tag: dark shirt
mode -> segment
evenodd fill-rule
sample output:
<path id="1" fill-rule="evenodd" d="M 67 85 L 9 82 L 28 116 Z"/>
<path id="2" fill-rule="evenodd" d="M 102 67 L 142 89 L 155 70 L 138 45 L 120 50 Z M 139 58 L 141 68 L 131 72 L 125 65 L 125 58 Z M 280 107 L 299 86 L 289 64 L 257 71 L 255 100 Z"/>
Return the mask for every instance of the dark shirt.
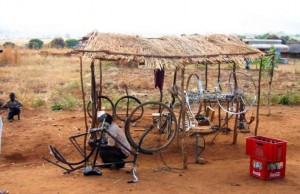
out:
<path id="1" fill-rule="evenodd" d="M 16 99 L 13 101 L 10 100 L 6 102 L 3 106 L 3 108 L 9 108 L 10 110 L 16 107 L 18 107 L 18 108 L 22 106 L 23 106 L 21 102 Z"/>

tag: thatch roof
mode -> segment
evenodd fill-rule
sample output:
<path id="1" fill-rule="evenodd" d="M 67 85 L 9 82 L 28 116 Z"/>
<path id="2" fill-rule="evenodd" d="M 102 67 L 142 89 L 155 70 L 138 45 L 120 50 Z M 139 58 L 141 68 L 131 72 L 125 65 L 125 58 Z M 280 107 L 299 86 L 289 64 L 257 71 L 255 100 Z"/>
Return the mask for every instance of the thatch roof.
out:
<path id="1" fill-rule="evenodd" d="M 147 67 L 156 68 L 166 67 L 167 68 L 182 67 L 186 64 L 224 63 L 232 61 L 239 63 L 244 63 L 245 58 L 253 60 L 259 58 L 264 55 L 262 52 L 243 43 L 238 37 L 229 35 L 211 35 L 207 36 L 197 35 L 169 36 L 165 36 L 158 38 L 146 38 L 138 36 L 134 36 L 119 34 L 103 33 L 93 32 L 85 43 L 84 49 L 78 50 L 85 52 L 84 56 L 106 60 L 131 61 L 135 61 L 141 64 L 145 64 Z"/>
<path id="2" fill-rule="evenodd" d="M 298 43 L 293 43 L 289 45 L 289 49 L 288 52 L 291 53 L 300 53 L 300 42 L 296 42 Z"/>

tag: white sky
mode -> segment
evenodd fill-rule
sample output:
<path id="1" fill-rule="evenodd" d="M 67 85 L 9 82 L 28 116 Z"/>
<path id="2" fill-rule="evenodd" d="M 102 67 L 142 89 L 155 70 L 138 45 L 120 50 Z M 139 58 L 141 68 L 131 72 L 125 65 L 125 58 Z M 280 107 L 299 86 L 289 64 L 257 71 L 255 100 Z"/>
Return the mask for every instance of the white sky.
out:
<path id="1" fill-rule="evenodd" d="M 153 36 L 165 34 L 218 33 L 234 33 L 238 34 L 249 33 L 284 32 L 290 34 L 300 33 L 300 0 L 268 1 L 270 0 L 159 0 L 87 0 L 81 1 L 77 0 L 53 0 L 49 1 L 37 0 L 0 0 L 0 30 L 47 34 L 62 34 L 66 33 L 79 35 L 83 35 L 93 30 L 97 30 L 101 32 L 109 32 L 133 34 L 139 34 L 149 36 Z"/>

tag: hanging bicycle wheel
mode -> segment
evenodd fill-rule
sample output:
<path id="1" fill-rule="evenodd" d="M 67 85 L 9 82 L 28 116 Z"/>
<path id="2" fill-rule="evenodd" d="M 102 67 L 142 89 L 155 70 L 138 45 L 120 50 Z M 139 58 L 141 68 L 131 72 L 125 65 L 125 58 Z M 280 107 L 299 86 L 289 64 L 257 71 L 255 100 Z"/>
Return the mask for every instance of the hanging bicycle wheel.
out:
<path id="1" fill-rule="evenodd" d="M 199 114 L 200 112 L 200 101 L 203 95 L 203 87 L 202 82 L 200 78 L 197 74 L 191 74 L 188 78 L 186 88 L 186 98 L 187 102 L 186 102 L 189 106 L 190 111 L 195 115 Z"/>
<path id="2" fill-rule="evenodd" d="M 103 110 L 104 111 L 112 116 L 114 116 L 115 110 L 113 102 L 106 96 L 99 96 L 98 99 L 97 108 L 98 112 L 99 110 Z M 92 118 L 92 103 L 90 100 L 87 105 L 87 112 L 90 118 Z"/>
<path id="3" fill-rule="evenodd" d="M 115 104 L 115 116 L 120 120 L 124 122 L 129 115 L 132 111 L 135 108 L 141 104 L 140 100 L 135 97 L 131 96 L 122 96 Z M 133 116 L 136 116 L 131 118 L 131 122 L 134 122 L 141 118 L 143 114 L 143 109 L 141 109 L 141 111 L 139 115 L 137 114 Z"/>
<path id="4" fill-rule="evenodd" d="M 252 78 L 246 74 L 241 72 L 232 72 L 226 76 L 217 84 L 216 89 L 216 95 L 217 101 L 220 107 L 226 112 L 230 114 L 237 114 L 246 113 L 255 103 L 257 99 L 257 93 L 256 86 Z M 237 109 L 237 103 L 239 103 L 239 105 L 243 105 L 243 109 Z"/>
<path id="5" fill-rule="evenodd" d="M 166 105 L 162 103 L 158 102 L 147 102 L 141 104 L 133 110 L 125 122 L 125 133 L 128 140 L 131 146 L 143 153 L 148 154 L 164 149 L 172 142 L 176 135 L 178 131 L 176 117 L 173 111 Z M 143 113 L 142 117 L 138 120 L 134 126 L 130 125 L 132 118 L 137 118 L 141 113 L 142 111 Z M 139 143 L 141 143 L 141 147 L 139 147 Z"/>

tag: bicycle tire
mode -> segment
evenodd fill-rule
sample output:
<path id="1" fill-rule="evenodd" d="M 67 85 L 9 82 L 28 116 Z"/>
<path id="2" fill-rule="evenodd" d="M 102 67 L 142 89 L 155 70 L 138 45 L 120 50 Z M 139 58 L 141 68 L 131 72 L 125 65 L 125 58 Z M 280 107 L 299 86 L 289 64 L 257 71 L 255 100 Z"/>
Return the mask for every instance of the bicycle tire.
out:
<path id="1" fill-rule="evenodd" d="M 119 104 L 123 99 L 128 98 L 126 99 L 131 99 L 136 103 L 139 105 L 141 104 L 141 101 L 137 98 L 133 96 L 131 96 L 127 95 L 129 96 L 124 96 L 119 99 L 115 104 L 114 106 L 115 112 L 115 116 L 120 120 L 124 122 L 125 122 L 125 121 L 128 116 L 129 116 L 128 107 L 127 108 L 126 114 L 126 118 L 122 118 L 118 113 L 118 108 L 117 108 Z M 131 119 L 131 122 L 134 122 L 138 120 L 142 117 L 144 112 L 143 107 L 142 109 L 141 116 L 140 114 L 137 118 Z"/>
<path id="2" fill-rule="evenodd" d="M 165 103 L 149 101 L 151 102 L 146 102 L 141 104 L 133 110 L 125 122 L 125 134 L 128 141 L 131 146 L 136 149 L 142 153 L 147 154 L 151 154 L 158 151 L 165 149 L 174 139 L 178 132 L 177 120 L 175 115 L 173 111 L 166 105 L 164 104 Z M 146 106 L 147 105 L 153 105 L 151 106 L 157 105 L 160 107 L 162 107 L 169 112 L 171 117 L 166 120 L 166 121 L 170 122 L 171 120 L 171 123 L 167 123 L 170 125 L 166 125 L 169 127 L 168 132 L 170 127 L 171 129 L 172 128 L 172 124 L 174 121 L 174 126 L 175 128 L 173 133 L 167 135 L 165 136 L 168 136 L 167 142 L 162 145 L 157 147 L 147 148 L 143 147 L 143 141 L 140 148 L 138 144 L 140 142 L 138 141 L 136 142 L 131 134 L 131 128 L 132 126 L 130 125 L 131 121 L 130 122 L 131 117 L 135 114 L 136 110 L 137 112 L 142 106 L 145 112 L 144 106 Z M 150 126 L 148 127 L 155 127 L 154 124 Z M 157 130 L 161 133 L 161 129 Z M 146 135 L 146 136 L 150 134 L 150 133 Z"/>
<path id="3" fill-rule="evenodd" d="M 115 107 L 113 103 L 107 96 L 102 96 L 102 95 L 98 97 L 98 103 L 99 101 L 99 100 L 104 99 L 108 102 L 110 107 L 111 107 L 111 111 L 106 113 L 110 114 L 112 117 L 115 115 Z M 90 118 L 92 118 L 92 114 L 91 110 L 92 111 L 91 107 L 92 103 L 90 100 L 87 105 L 87 112 Z M 97 109 L 98 111 L 98 106 Z"/>
<path id="4" fill-rule="evenodd" d="M 253 79 L 248 75 L 242 72 L 231 72 L 229 75 L 229 79 L 227 85 L 229 85 L 230 86 L 229 93 L 222 94 L 222 89 L 221 82 L 218 83 L 216 87 L 216 93 L 217 97 L 216 97 L 218 104 L 221 108 L 221 109 L 230 114 L 236 115 L 239 114 L 246 113 L 255 103 L 257 99 L 257 91 L 255 83 Z M 253 93 L 250 99 L 250 103 L 249 101 L 244 94 L 243 88 L 242 90 L 238 79 L 236 79 L 236 84 L 235 82 L 234 84 L 235 80 L 231 80 L 233 76 L 234 77 L 239 77 L 236 75 L 239 75 L 245 77 L 250 82 L 246 85 L 249 89 L 252 85 L 252 89 L 251 87 Z M 233 104 L 235 100 L 239 100 L 246 105 L 247 103 L 247 107 L 242 110 L 234 110 L 234 107 L 232 110 L 224 105 L 223 103 L 227 101 L 223 99 L 225 95 L 231 96 L 227 106 L 229 106 L 229 103 Z M 235 96 L 238 95 L 238 97 Z"/>

